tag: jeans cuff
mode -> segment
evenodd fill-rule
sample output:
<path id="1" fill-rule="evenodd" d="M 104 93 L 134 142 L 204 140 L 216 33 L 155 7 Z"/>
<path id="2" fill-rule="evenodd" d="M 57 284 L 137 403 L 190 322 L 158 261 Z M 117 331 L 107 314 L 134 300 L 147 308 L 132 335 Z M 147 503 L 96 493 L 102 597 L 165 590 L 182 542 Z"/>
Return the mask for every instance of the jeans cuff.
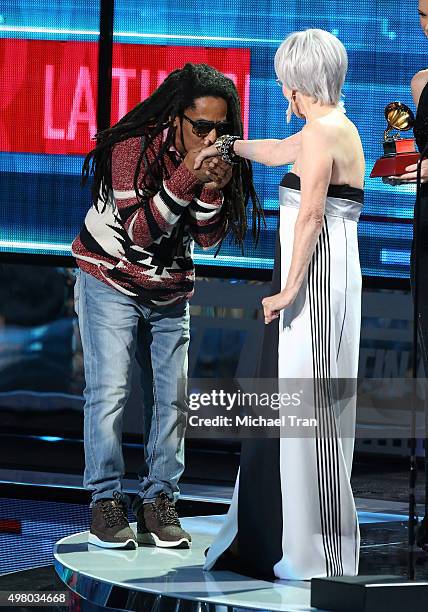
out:
<path id="1" fill-rule="evenodd" d="M 153 503 L 161 493 L 165 493 L 171 501 L 176 502 L 178 498 L 178 494 L 176 495 L 172 494 L 170 491 L 162 490 L 155 495 L 143 496 L 138 492 L 134 499 L 132 505 L 132 509 L 134 513 L 139 510 L 140 507 L 144 504 Z"/>
<path id="2" fill-rule="evenodd" d="M 114 493 L 118 493 L 122 496 L 123 501 L 128 508 L 130 507 L 130 497 L 126 494 L 119 490 L 114 490 L 112 491 L 104 492 L 100 494 L 95 494 L 90 503 L 90 508 L 92 508 L 98 501 L 103 500 L 114 500 Z"/>

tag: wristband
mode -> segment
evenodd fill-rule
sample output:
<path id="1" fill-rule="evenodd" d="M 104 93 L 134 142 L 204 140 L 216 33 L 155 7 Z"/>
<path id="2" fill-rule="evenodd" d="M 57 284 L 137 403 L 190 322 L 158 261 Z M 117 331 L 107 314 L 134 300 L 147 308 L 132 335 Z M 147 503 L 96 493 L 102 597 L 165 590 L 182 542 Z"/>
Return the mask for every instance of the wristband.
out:
<path id="1" fill-rule="evenodd" d="M 237 164 L 241 161 L 241 157 L 234 153 L 233 149 L 235 141 L 242 139 L 239 136 L 223 135 L 216 140 L 214 144 L 222 158 L 226 163 L 231 164 Z"/>

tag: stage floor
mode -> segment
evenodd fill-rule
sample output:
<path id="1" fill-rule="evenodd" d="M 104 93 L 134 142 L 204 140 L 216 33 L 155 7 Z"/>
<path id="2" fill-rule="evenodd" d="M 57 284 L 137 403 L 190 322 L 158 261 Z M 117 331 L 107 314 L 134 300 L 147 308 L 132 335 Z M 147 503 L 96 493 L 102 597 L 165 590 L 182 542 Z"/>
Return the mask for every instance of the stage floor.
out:
<path id="1" fill-rule="evenodd" d="M 193 544 L 190 550 L 171 550 L 152 547 L 140 547 L 136 550 L 106 550 L 87 543 L 87 532 L 78 533 L 59 540 L 54 549 L 55 567 L 60 578 L 76 593 L 96 605 L 132 610 L 171 607 L 175 609 L 200 610 L 201 604 L 211 608 L 218 605 L 242 609 L 268 610 L 286 612 L 308 612 L 313 609 L 310 605 L 310 582 L 276 580 L 272 582 L 252 579 L 227 571 L 203 572 L 204 551 L 210 544 L 224 519 L 224 515 L 182 518 L 183 527 L 193 534 Z M 359 515 L 362 537 L 360 574 L 393 574 L 399 576 L 405 575 L 406 565 L 406 517 L 403 512 L 386 511 L 385 504 L 376 505 L 374 501 L 361 500 Z M 427 564 L 423 563 L 419 570 L 418 579 L 427 578 Z M 424 561 L 428 554 L 418 560 Z"/>

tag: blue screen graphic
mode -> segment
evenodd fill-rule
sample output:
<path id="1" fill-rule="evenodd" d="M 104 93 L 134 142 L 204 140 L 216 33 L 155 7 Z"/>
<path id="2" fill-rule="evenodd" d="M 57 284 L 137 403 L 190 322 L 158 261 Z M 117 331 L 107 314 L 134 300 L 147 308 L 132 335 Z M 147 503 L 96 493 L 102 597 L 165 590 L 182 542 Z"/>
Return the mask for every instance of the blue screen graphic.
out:
<path id="1" fill-rule="evenodd" d="M 390 2 L 357 0 L 351 4 L 345 0 L 326 2 L 292 0 L 286 3 L 269 0 L 217 0 L 214 4 L 185 0 L 158 0 L 157 4 L 136 0 L 115 0 L 114 40 L 118 43 L 140 45 L 143 54 L 145 45 L 166 45 L 200 47 L 249 49 L 251 60 L 250 75 L 249 138 L 283 138 L 299 130 L 303 124 L 295 117 L 288 127 L 285 121 L 286 103 L 275 81 L 273 58 L 277 47 L 290 32 L 311 27 L 323 28 L 337 35 L 346 46 L 349 57 L 349 69 L 344 91 L 347 114 L 359 129 L 366 155 L 367 168 L 365 205 L 359 227 L 360 255 L 363 274 L 370 276 L 408 278 L 415 186 L 386 186 L 378 179 L 369 179 L 368 175 L 375 161 L 382 153 L 383 132 L 386 126 L 383 113 L 386 104 L 396 99 L 414 107 L 410 91 L 410 80 L 414 73 L 424 67 L 428 44 L 419 28 L 416 2 L 405 8 L 396 0 Z M 78 232 L 89 204 L 89 192 L 79 187 L 82 155 L 0 152 L 0 168 L 1 174 L 0 251 L 70 255 L 70 243 Z M 0 38 L 77 41 L 98 41 L 98 3 L 47 0 L 43 4 L 34 0 L 7 1 L 0 5 Z M 219 255 L 214 259 L 212 254 L 195 249 L 195 263 L 240 268 L 271 269 L 273 262 L 278 206 L 278 185 L 287 168 L 267 168 L 254 164 L 256 189 L 267 213 L 267 223 L 257 249 L 248 238 L 243 257 L 235 246 L 225 242 Z"/>

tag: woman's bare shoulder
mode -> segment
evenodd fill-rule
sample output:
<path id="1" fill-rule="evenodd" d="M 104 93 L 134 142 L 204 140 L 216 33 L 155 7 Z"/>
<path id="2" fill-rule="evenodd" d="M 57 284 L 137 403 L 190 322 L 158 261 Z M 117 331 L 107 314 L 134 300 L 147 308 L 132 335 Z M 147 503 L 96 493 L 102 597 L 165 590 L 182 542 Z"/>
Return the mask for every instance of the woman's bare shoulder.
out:
<path id="1" fill-rule="evenodd" d="M 421 82 L 426 83 L 428 80 L 428 69 L 424 69 L 415 73 L 413 77 L 411 82 L 416 84 Z"/>
<path id="2" fill-rule="evenodd" d="M 358 131 L 357 128 L 353 122 L 341 112 L 337 114 L 332 114 L 308 124 L 303 128 L 302 133 L 306 139 L 323 140 L 325 144 L 331 143 L 330 144 L 335 145 L 340 138 L 349 138 L 350 135 L 358 135 Z"/>
<path id="3" fill-rule="evenodd" d="M 418 105 L 419 99 L 423 89 L 428 82 L 428 69 L 423 69 L 425 70 L 418 71 L 413 77 L 411 81 L 411 89 L 413 98 L 416 105 Z"/>

